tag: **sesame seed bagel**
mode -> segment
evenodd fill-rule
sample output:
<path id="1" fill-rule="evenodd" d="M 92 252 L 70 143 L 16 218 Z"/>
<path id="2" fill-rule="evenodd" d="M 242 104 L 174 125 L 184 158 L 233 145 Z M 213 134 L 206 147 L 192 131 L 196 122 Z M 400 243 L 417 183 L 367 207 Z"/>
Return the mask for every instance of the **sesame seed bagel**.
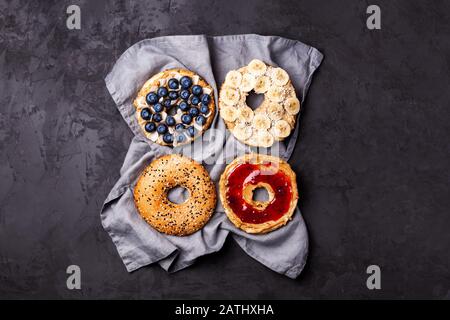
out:
<path id="1" fill-rule="evenodd" d="M 200 229 L 207 223 L 214 211 L 216 204 L 216 193 L 215 186 L 206 170 L 202 165 L 187 157 L 174 154 L 160 157 L 151 162 L 144 170 L 138 180 L 134 190 L 134 199 L 137 210 L 146 222 L 160 232 L 171 235 L 182 236 L 192 234 Z M 175 187 L 183 187 L 189 192 L 189 196 L 185 202 L 178 204 L 171 202 L 168 198 L 168 192 Z"/>
<path id="2" fill-rule="evenodd" d="M 277 229 L 283 226 L 291 219 L 298 201 L 298 193 L 295 174 L 288 163 L 277 157 L 259 154 L 248 154 L 237 158 L 228 165 L 221 176 L 219 184 L 220 191 L 219 192 L 221 201 L 227 215 L 231 222 L 237 227 L 248 233 L 257 234 L 263 234 Z M 259 188 L 265 188 L 268 194 L 268 199 L 265 201 L 260 201 L 253 199 L 253 192 Z"/>
<path id="3" fill-rule="evenodd" d="M 220 114 L 228 128 L 236 139 L 248 145 L 258 147 L 271 147 L 277 141 L 281 141 L 290 135 L 295 126 L 296 116 L 300 110 L 300 102 L 296 95 L 295 90 L 288 74 L 284 69 L 270 66 L 255 58 L 246 66 L 228 72 L 221 87 L 219 97 L 219 106 Z M 264 95 L 264 101 L 254 110 L 247 105 L 246 98 L 252 92 Z"/>
<path id="4" fill-rule="evenodd" d="M 169 69 L 156 74 L 146 81 L 138 93 L 136 98 L 133 103 L 136 110 L 136 118 L 141 129 L 146 138 L 161 145 L 177 147 L 191 142 L 198 137 L 209 128 L 213 120 L 215 113 L 214 90 L 203 78 L 191 71 L 186 69 Z"/>

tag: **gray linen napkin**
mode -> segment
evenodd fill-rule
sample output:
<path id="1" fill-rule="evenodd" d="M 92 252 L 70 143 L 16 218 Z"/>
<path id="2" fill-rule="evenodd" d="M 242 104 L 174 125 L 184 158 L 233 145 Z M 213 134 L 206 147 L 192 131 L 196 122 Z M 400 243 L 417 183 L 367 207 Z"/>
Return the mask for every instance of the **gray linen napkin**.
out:
<path id="1" fill-rule="evenodd" d="M 177 148 L 163 147 L 145 139 L 135 119 L 135 112 L 132 102 L 141 86 L 152 75 L 168 68 L 187 68 L 200 75 L 213 87 L 217 104 L 217 84 L 222 83 L 228 71 L 245 65 L 255 57 L 273 65 L 279 66 L 288 71 L 299 98 L 303 102 L 315 71 L 321 63 L 323 56 L 317 49 L 296 41 L 274 36 L 251 35 L 243 35 L 211 37 L 201 35 L 195 36 L 170 36 L 144 40 L 130 47 L 118 60 L 105 80 L 108 89 L 124 119 L 135 135 L 131 143 L 120 173 L 120 177 L 105 201 L 101 214 L 102 225 L 111 237 L 126 267 L 129 272 L 155 262 L 169 272 L 177 271 L 191 265 L 198 257 L 220 250 L 229 233 L 247 254 L 271 269 L 292 278 L 296 278 L 304 267 L 308 251 L 308 239 L 307 230 L 298 207 L 291 222 L 282 228 L 264 235 L 250 235 L 236 228 L 227 218 L 219 201 L 215 213 L 203 229 L 189 236 L 183 237 L 170 236 L 157 232 L 142 219 L 135 208 L 132 193 L 136 181 L 144 167 L 160 155 L 172 153 L 181 153 L 203 163 L 216 185 L 227 163 L 239 155 L 250 152 L 274 154 L 288 160 L 292 154 L 298 134 L 299 120 L 290 138 L 269 148 L 252 148 L 239 142 L 227 131 L 224 123 L 217 113 L 210 129 L 204 133 L 203 139 L 197 139 L 192 144 Z M 181 192 L 174 192 L 171 199 L 182 198 Z"/>

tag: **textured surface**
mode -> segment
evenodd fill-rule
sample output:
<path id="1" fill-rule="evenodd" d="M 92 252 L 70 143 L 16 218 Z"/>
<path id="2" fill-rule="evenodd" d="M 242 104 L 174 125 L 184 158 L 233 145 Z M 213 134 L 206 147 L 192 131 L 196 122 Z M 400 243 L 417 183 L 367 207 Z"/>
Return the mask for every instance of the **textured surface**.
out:
<path id="1" fill-rule="evenodd" d="M 279 1 L 275 2 L 237 1 L 155 1 L 146 4 L 138 1 L 80 1 L 83 29 L 71 32 L 65 27 L 66 7 L 74 2 L 2 1 L 0 5 L 0 298 L 421 298 L 450 298 L 450 247 L 449 146 L 450 20 L 450 3 L 445 1 L 376 1 L 382 10 L 382 30 L 369 31 L 365 25 L 367 3 L 354 1 Z M 204 258 L 187 270 L 169 276 L 157 266 L 145 268 L 131 274 L 127 273 L 109 237 L 101 227 L 99 213 L 102 202 L 117 178 L 131 135 L 108 94 L 103 79 L 121 53 L 138 40 L 161 35 L 198 33 L 219 34 L 248 33 L 275 34 L 300 40 L 321 50 L 326 55 L 309 91 L 302 119 L 300 137 L 291 164 L 299 176 L 300 206 L 310 231 L 311 252 L 305 271 L 296 281 L 277 275 L 251 259 L 230 240 L 221 252 Z M 82 291 L 67 291 L 65 269 L 70 264 L 80 265 L 82 272 Z M 379 264 L 382 270 L 382 291 L 369 291 L 365 285 L 368 264 Z"/>

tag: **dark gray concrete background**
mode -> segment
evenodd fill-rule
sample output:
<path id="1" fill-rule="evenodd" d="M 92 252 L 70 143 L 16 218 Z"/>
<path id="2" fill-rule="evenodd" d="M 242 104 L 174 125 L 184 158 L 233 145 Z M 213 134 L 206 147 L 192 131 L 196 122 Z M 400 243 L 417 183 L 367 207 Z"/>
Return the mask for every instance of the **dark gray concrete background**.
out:
<path id="1" fill-rule="evenodd" d="M 155 1 L 41 1 L 1 0 L 0 9 L 0 298 L 410 298 L 450 298 L 450 196 L 449 191 L 450 1 L 211 1 L 187 0 Z M 301 276 L 295 281 L 274 273 L 250 258 L 229 239 L 221 252 L 202 258 L 192 267 L 171 276 L 155 265 L 131 274 L 127 273 L 109 237 L 100 224 L 99 211 L 103 201 L 116 180 L 132 134 L 119 114 L 105 87 L 103 79 L 123 51 L 139 40 L 163 35 L 204 33 L 211 35 L 254 33 L 283 36 L 300 40 L 324 52 L 325 59 L 315 76 L 302 113 L 301 132 L 291 164 L 299 176 L 300 206 L 309 229 L 311 242 L 308 264 Z M 370 292 L 366 287 L 366 266 L 376 264 L 382 268 L 382 290 Z M 370 31 L 366 28 L 366 7 L 376 3 L 382 8 L 382 30 Z M 82 271 L 82 291 L 69 291 L 66 287 L 66 266 L 78 264 Z M 80 32 L 66 29 L 66 8 L 70 3 L 81 6 L 82 26 Z"/>

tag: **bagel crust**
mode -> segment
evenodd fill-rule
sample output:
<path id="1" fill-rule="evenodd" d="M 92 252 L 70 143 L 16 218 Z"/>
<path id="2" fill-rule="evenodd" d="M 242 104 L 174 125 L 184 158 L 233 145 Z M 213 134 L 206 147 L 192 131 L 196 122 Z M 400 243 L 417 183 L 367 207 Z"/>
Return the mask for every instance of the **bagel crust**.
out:
<path id="1" fill-rule="evenodd" d="M 151 162 L 144 170 L 138 180 L 134 190 L 134 199 L 136 207 L 139 213 L 146 222 L 160 232 L 171 235 L 182 236 L 189 235 L 199 230 L 208 222 L 214 211 L 216 204 L 216 193 L 215 186 L 206 170 L 202 165 L 187 157 L 174 154 L 160 157 Z M 189 196 L 185 202 L 178 204 L 171 202 L 168 198 L 168 192 L 175 187 L 183 187 L 189 192 Z"/>
<path id="2" fill-rule="evenodd" d="M 222 204 L 228 217 L 233 224 L 237 227 L 248 233 L 257 234 L 263 234 L 277 229 L 283 226 L 291 219 L 296 207 L 298 199 L 298 192 L 295 174 L 288 163 L 277 157 L 259 154 L 248 154 L 237 158 L 227 166 L 220 179 L 219 186 L 219 193 Z M 247 175 L 241 177 L 242 185 L 232 185 L 230 178 L 241 165 L 248 165 L 249 163 L 254 169 Z M 284 212 L 277 212 L 276 219 L 272 219 L 268 213 L 277 200 L 277 193 L 280 197 L 277 202 L 280 202 L 282 196 L 288 200 L 283 207 Z M 259 201 L 253 200 L 253 190 L 260 187 L 265 188 L 269 195 L 268 201 Z M 255 214 L 253 221 L 239 213 L 234 211 L 232 207 L 239 210 L 251 208 Z M 284 179 L 284 191 L 280 190 L 274 190 L 271 186 L 277 177 Z M 264 177 L 260 177 L 257 183 L 252 183 L 252 177 L 263 171 L 268 174 Z M 239 200 L 242 204 L 236 205 L 237 201 L 235 195 L 229 193 L 237 187 L 238 188 Z M 285 190 L 289 190 L 288 194 L 283 194 Z"/>
<path id="3" fill-rule="evenodd" d="M 258 59 L 254 59 L 246 66 L 228 72 L 220 89 L 219 98 L 219 105 L 220 115 L 228 128 L 235 138 L 241 142 L 251 146 L 269 148 L 277 141 L 281 141 L 290 135 L 295 126 L 296 118 L 300 110 L 300 101 L 296 95 L 295 89 L 287 73 L 284 69 L 271 66 Z M 247 105 L 246 99 L 250 92 L 265 95 L 262 103 L 254 110 Z"/>
<path id="4" fill-rule="evenodd" d="M 191 71 L 186 69 L 169 69 L 156 74 L 146 81 L 138 93 L 136 99 L 132 102 L 137 112 L 135 112 L 137 121 L 145 137 L 150 140 L 161 145 L 176 147 L 190 143 L 210 127 L 215 114 L 215 109 L 214 90 L 203 78 Z M 143 109 L 148 109 L 153 114 L 157 113 L 152 105 L 149 105 L 146 100 L 146 96 L 151 92 L 156 92 L 159 87 L 166 87 L 170 92 L 172 89 L 168 88 L 168 81 L 172 78 L 179 80 L 183 76 L 191 77 L 193 85 L 198 85 L 202 87 L 203 93 L 210 96 L 210 101 L 208 104 L 209 112 L 205 114 L 198 114 L 205 117 L 205 122 L 202 126 L 193 119 L 191 123 L 185 127 L 193 126 L 196 129 L 193 135 L 186 130 L 182 131 L 175 130 L 175 126 L 168 126 L 168 132 L 174 136 L 174 141 L 170 143 L 164 141 L 163 136 L 156 131 L 148 132 L 145 128 L 146 124 L 151 121 L 142 118 L 141 113 Z M 172 101 L 173 116 L 177 124 L 181 124 L 181 118 L 183 114 L 187 114 L 189 111 L 183 111 L 178 107 L 183 100 L 179 97 Z M 161 113 L 163 120 L 154 124 L 164 123 L 169 114 L 166 107 Z M 191 103 L 193 99 L 188 99 L 189 107 L 193 107 Z M 178 89 L 172 90 L 180 93 L 181 89 L 181 85 Z M 182 142 L 176 139 L 181 136 L 184 137 Z M 160 103 L 166 98 L 160 98 Z M 200 104 L 194 106 L 200 108 Z"/>

